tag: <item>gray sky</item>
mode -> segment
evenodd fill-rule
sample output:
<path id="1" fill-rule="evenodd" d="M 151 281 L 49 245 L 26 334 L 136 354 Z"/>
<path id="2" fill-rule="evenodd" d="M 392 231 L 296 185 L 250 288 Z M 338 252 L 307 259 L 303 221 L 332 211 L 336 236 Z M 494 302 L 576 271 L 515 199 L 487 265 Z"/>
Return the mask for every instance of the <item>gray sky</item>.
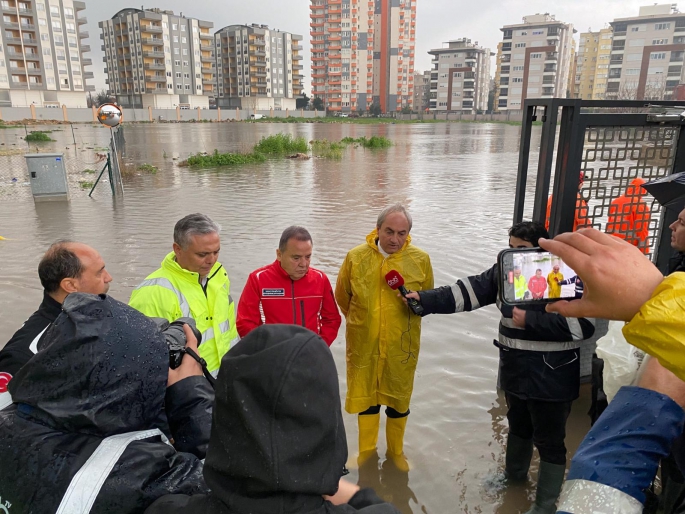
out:
<path id="1" fill-rule="evenodd" d="M 429 49 L 442 47 L 442 42 L 457 38 L 466 37 L 495 51 L 501 36 L 499 28 L 506 24 L 520 23 L 523 15 L 548 12 L 556 15 L 556 19 L 573 24 L 577 31 L 598 30 L 615 18 L 637 16 L 640 5 L 649 5 L 654 2 L 630 0 L 521 0 L 498 1 L 455 0 L 417 0 L 417 44 L 415 70 L 420 71 L 429 69 L 431 57 L 426 53 Z M 245 0 L 240 2 L 221 0 L 157 0 L 156 4 L 145 4 L 147 8 L 156 7 L 183 13 L 187 16 L 214 22 L 215 31 L 229 24 L 252 23 L 266 24 L 270 27 L 303 35 L 305 75 L 305 91 L 308 95 L 310 90 L 308 77 L 310 73 L 309 0 Z M 125 0 L 85 0 L 90 37 L 91 55 L 94 64 L 91 68 L 96 78 L 91 83 L 99 90 L 105 88 L 105 79 L 98 22 L 110 18 L 121 9 L 128 7 L 142 7 Z"/>

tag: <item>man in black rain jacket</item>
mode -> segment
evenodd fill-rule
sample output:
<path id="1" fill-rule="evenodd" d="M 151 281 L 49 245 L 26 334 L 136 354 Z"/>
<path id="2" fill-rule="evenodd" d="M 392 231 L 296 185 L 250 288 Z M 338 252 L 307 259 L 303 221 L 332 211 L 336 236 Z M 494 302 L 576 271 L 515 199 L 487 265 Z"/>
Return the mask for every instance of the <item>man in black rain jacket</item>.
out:
<path id="1" fill-rule="evenodd" d="M 223 357 L 216 390 L 216 402 L 204 475 L 212 493 L 197 496 L 172 495 L 157 500 L 145 514 L 287 514 L 399 514 L 398 510 L 378 498 L 372 490 L 359 488 L 341 480 L 347 456 L 347 442 L 341 412 L 337 370 L 327 344 L 316 334 L 297 325 L 261 325 L 251 332 Z M 335 494 L 340 485 L 341 491 L 330 501 L 323 496 Z"/>
<path id="2" fill-rule="evenodd" d="M 508 408 L 507 415 L 509 426 L 504 472 L 509 480 L 526 480 L 534 445 L 541 456 L 535 504 L 525 514 L 546 514 L 556 512 L 555 504 L 563 483 L 567 451 L 564 443 L 566 422 L 573 402 L 579 395 L 580 375 L 580 343 L 594 334 L 594 320 L 569 318 L 545 312 L 545 305 L 531 305 L 521 308 L 501 304 L 498 298 L 500 284 L 498 266 L 494 265 L 483 273 L 463 279 L 452 285 L 409 294 L 421 302 L 425 315 L 472 311 L 496 303 L 502 314 L 499 326 L 499 339 L 494 342 L 499 351 L 499 372 L 500 388 L 504 390 Z M 523 222 L 515 225 L 509 231 L 509 248 L 537 248 L 539 239 L 548 235 L 541 223 Z"/>
<path id="3" fill-rule="evenodd" d="M 0 412 L 0 496 L 4 505 L 11 504 L 11 514 L 87 514 L 139 514 L 159 497 L 171 493 L 193 494 L 208 491 L 202 476 L 202 464 L 208 440 L 213 392 L 193 360 L 174 371 L 168 370 L 169 354 L 164 336 L 153 322 L 134 309 L 107 296 L 73 293 L 64 300 L 62 312 L 40 341 L 38 352 L 13 378 L 9 386 L 14 403 Z M 186 326 L 186 336 L 191 347 L 195 342 Z M 176 447 L 168 442 L 172 436 Z"/>

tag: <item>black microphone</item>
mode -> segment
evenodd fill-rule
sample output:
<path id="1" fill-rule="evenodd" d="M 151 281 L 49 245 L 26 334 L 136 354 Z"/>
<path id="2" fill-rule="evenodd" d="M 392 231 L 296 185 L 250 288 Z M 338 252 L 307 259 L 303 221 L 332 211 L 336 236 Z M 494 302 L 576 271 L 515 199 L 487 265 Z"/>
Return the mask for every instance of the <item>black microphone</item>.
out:
<path id="1" fill-rule="evenodd" d="M 404 286 L 404 280 L 400 273 L 395 270 L 392 270 L 386 274 L 385 278 L 389 287 L 394 290 L 399 290 L 400 294 L 407 300 L 407 304 L 414 313 L 419 316 L 423 314 L 424 309 L 419 301 L 413 298 L 407 298 L 408 291 Z"/>

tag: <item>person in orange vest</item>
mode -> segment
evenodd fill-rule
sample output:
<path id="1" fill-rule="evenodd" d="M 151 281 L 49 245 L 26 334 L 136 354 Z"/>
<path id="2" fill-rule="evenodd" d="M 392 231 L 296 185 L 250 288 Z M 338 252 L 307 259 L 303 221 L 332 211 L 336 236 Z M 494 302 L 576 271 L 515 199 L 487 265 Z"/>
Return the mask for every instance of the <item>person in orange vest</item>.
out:
<path id="1" fill-rule="evenodd" d="M 649 233 L 649 225 L 651 214 L 650 208 L 642 198 L 645 192 L 642 186 L 646 181 L 638 177 L 633 180 L 627 188 L 625 193 L 611 202 L 606 232 L 623 239 L 637 247 L 645 254 L 649 254 L 649 246 L 647 240 Z"/>
<path id="2" fill-rule="evenodd" d="M 579 178 L 579 182 L 574 219 L 573 231 L 574 231 L 585 226 L 591 226 L 592 222 L 588 218 L 588 206 L 586 202 L 582 197 L 580 193 L 584 180 L 584 172 L 580 170 Z M 548 199 L 546 214 L 545 228 L 549 231 L 549 222 L 551 214 L 552 204 L 552 195 L 550 195 Z"/>

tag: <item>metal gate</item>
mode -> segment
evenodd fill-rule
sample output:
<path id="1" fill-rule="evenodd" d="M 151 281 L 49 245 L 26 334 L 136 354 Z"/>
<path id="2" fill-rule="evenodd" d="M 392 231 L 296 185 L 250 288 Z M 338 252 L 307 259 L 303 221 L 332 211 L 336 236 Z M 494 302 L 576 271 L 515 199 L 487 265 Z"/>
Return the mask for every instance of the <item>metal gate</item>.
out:
<path id="1" fill-rule="evenodd" d="M 625 194 L 631 182 L 638 177 L 648 181 L 685 170 L 685 139 L 682 132 L 685 125 L 683 102 L 607 101 L 591 101 L 567 99 L 530 99 L 525 101 L 522 126 L 514 216 L 514 223 L 523 220 L 526 203 L 526 192 L 534 121 L 542 122 L 538 163 L 533 198 L 532 220 L 548 223 L 551 236 L 573 230 L 575 224 L 584 224 L 606 232 L 612 201 Z M 641 249 L 664 271 L 671 253 L 669 224 L 677 219 L 678 209 L 664 209 L 646 193 L 642 199 L 651 212 L 644 217 L 649 235 L 640 243 Z M 579 191 L 581 171 L 584 175 L 584 183 Z M 612 222 L 609 232 L 617 224 Z"/>

